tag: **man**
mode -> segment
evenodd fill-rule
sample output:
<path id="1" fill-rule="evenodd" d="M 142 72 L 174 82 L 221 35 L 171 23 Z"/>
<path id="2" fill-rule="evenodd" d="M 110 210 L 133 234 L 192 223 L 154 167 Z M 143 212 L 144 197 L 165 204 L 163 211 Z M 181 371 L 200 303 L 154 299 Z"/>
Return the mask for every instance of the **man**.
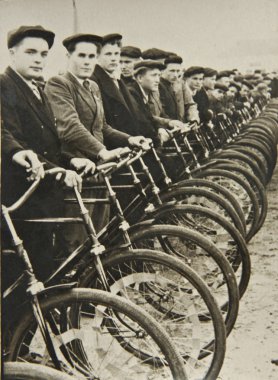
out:
<path id="1" fill-rule="evenodd" d="M 227 87 L 229 86 L 231 80 L 230 77 L 230 72 L 226 70 L 227 71 L 222 71 L 217 74 L 216 79 L 217 83 L 221 84 Z"/>
<path id="2" fill-rule="evenodd" d="M 65 149 L 71 152 L 76 156 L 82 156 L 94 160 L 100 160 L 104 161 L 111 160 L 117 157 L 123 147 L 129 146 L 141 146 L 140 141 L 145 142 L 144 138 L 140 136 L 133 137 L 110 127 L 106 122 L 100 92 L 97 84 L 89 79 L 91 76 L 97 61 L 97 57 L 102 39 L 100 36 L 89 34 L 77 34 L 64 39 L 63 44 L 67 50 L 68 62 L 67 72 L 65 74 L 51 78 L 46 85 L 46 93 L 48 94 L 57 122 L 57 127 Z M 93 209 L 95 228 L 98 230 L 104 226 L 107 221 L 108 212 L 108 208 L 104 209 L 102 205 Z M 100 194 L 93 193 L 96 198 Z"/>
<path id="3" fill-rule="evenodd" d="M 101 94 L 106 119 L 108 124 L 119 131 L 121 131 L 133 136 L 139 135 L 138 133 L 135 116 L 136 112 L 134 104 L 127 87 L 121 78 L 119 78 L 120 60 L 121 44 L 122 36 L 118 34 L 110 34 L 103 37 L 101 44 L 100 52 L 98 58 L 98 63 L 96 65 L 91 79 L 97 83 Z"/>
<path id="4" fill-rule="evenodd" d="M 94 160 L 99 159 L 104 161 L 113 159 L 117 156 L 120 150 L 115 148 L 129 145 L 138 147 L 141 137 L 133 137 L 122 132 L 117 131 L 109 126 L 106 121 L 102 104 L 101 95 L 97 84 L 89 79 L 92 74 L 96 64 L 102 38 L 99 36 L 88 34 L 78 34 L 64 39 L 63 44 L 67 50 L 68 62 L 68 68 L 65 74 L 51 78 L 47 83 L 46 88 L 57 122 L 57 127 L 61 138 L 65 147 L 69 150 Z"/>
<path id="5" fill-rule="evenodd" d="M 63 165 L 75 168 L 75 156 L 68 153 L 61 153 L 61 148 L 55 124 L 55 120 L 46 96 L 36 85 L 34 81 L 42 76 L 48 53 L 54 42 L 54 33 L 39 26 L 22 26 L 8 34 L 8 46 L 12 63 L 1 77 L 2 148 L 2 201 L 4 205 L 9 205 L 19 198 L 30 186 L 30 180 L 38 178 L 43 179 L 40 186 L 22 208 L 18 210 L 17 217 L 25 218 L 62 216 L 63 210 L 63 191 L 51 178 L 44 178 L 43 163 L 46 169 Z M 40 280 L 45 280 L 52 271 L 54 250 L 53 241 L 53 227 L 43 224 L 22 224 L 16 227 L 19 235 L 22 239 L 33 264 L 35 273 Z M 78 186 L 80 190 L 82 181 L 75 171 L 67 170 L 63 181 L 68 187 Z M 18 268 L 16 264 L 4 273 L 8 276 L 7 283 L 11 280 Z M 78 164 L 84 169 L 94 171 L 94 164 L 84 160 Z"/>
<path id="6" fill-rule="evenodd" d="M 183 75 L 184 82 L 183 83 L 183 96 L 185 111 L 185 120 L 191 121 L 195 121 L 199 122 L 200 120 L 199 114 L 196 103 L 193 98 L 200 89 L 202 88 L 204 75 L 204 68 L 197 66 L 192 66 L 185 71 Z"/>
<path id="7" fill-rule="evenodd" d="M 193 98 L 197 105 L 201 123 L 202 122 L 207 122 L 210 120 L 211 116 L 210 107 L 209 96 L 208 94 L 212 91 L 213 91 L 215 86 L 216 80 L 217 71 L 213 69 L 209 68 L 204 68 L 204 72 L 203 87 L 199 90 L 198 90 Z"/>
<path id="8" fill-rule="evenodd" d="M 180 115 L 178 111 L 178 107 L 176 95 L 174 89 L 175 84 L 179 81 L 180 74 L 182 70 L 182 63 L 183 61 L 181 57 L 177 56 L 170 56 L 165 59 L 165 68 L 160 79 L 159 87 L 159 91 L 160 99 L 161 103 L 166 115 L 171 119 L 176 120 L 180 120 Z"/>
<path id="9" fill-rule="evenodd" d="M 143 60 L 134 65 L 134 74 L 136 82 L 131 85 L 130 90 L 131 94 L 134 98 L 140 114 L 139 127 L 143 135 L 152 138 L 157 145 L 163 144 L 169 140 L 170 135 L 169 133 L 171 128 L 180 126 L 185 130 L 189 130 L 189 128 L 179 121 L 159 117 L 153 115 L 150 108 L 149 101 L 153 93 L 157 93 L 159 84 L 161 72 L 165 67 L 162 63 L 151 60 Z M 179 167 L 168 160 L 166 161 L 161 157 L 162 161 L 167 168 L 171 176 L 175 177 L 177 168 Z M 151 157 L 147 157 L 148 163 L 154 177 L 158 180 L 161 175 L 160 170 L 157 170 L 156 166 Z"/>
<path id="10" fill-rule="evenodd" d="M 136 47 L 132 46 L 126 46 L 121 48 L 121 56 L 120 60 L 121 70 L 121 78 L 127 86 L 131 83 L 134 82 L 133 69 L 134 71 L 134 64 L 140 60 L 142 54 L 140 49 Z"/>
<path id="11" fill-rule="evenodd" d="M 153 92 L 157 92 L 159 84 L 161 72 L 165 67 L 162 63 L 151 60 L 143 60 L 134 65 L 134 70 L 135 82 L 130 87 L 130 92 L 134 99 L 135 100 L 140 117 L 138 120 L 138 127 L 140 131 L 145 137 L 148 137 L 158 142 L 160 138 L 162 141 L 167 139 L 168 135 L 163 128 L 159 128 L 159 122 L 154 119 L 149 106 L 149 99 Z"/>
<path id="12" fill-rule="evenodd" d="M 224 113 L 226 110 L 223 104 L 224 96 L 227 91 L 228 91 L 228 87 L 220 83 L 216 83 L 214 89 L 215 90 L 212 90 L 209 96 L 210 102 L 210 108 L 213 112 L 215 116 L 219 113 Z"/>

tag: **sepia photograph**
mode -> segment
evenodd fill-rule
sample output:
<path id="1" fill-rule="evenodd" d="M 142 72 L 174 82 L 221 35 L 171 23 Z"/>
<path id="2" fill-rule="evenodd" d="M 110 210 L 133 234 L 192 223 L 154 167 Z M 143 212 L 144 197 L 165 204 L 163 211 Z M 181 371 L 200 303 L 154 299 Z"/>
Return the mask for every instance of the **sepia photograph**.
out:
<path id="1" fill-rule="evenodd" d="M 278 380 L 278 169 L 277 165 L 278 121 L 278 0 L 0 0 L 1 195 L 1 376 L 4 380 Z"/>

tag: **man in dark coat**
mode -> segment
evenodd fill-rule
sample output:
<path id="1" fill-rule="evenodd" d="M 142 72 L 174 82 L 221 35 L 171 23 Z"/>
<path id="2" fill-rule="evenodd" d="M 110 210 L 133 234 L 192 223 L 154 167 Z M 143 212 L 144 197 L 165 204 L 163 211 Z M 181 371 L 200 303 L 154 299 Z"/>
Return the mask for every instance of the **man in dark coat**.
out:
<path id="1" fill-rule="evenodd" d="M 120 60 L 121 70 L 121 78 L 128 87 L 130 83 L 134 83 L 135 80 L 133 75 L 134 67 L 135 63 L 139 61 L 140 59 L 142 54 L 140 49 L 136 47 L 132 46 L 125 46 L 121 48 L 121 56 Z"/>
<path id="2" fill-rule="evenodd" d="M 47 54 L 53 43 L 54 33 L 46 30 L 40 26 L 23 26 L 8 34 L 8 43 L 12 64 L 1 77 L 1 106 L 2 128 L 2 204 L 9 205 L 19 198 L 31 185 L 27 178 L 31 174 L 30 180 L 44 177 L 43 163 L 46 169 L 59 166 L 74 167 L 74 156 L 68 153 L 62 154 L 54 117 L 47 99 L 44 93 L 36 87 L 34 80 L 41 77 L 46 61 Z M 50 226 L 42 224 L 30 225 L 24 224 L 17 226 L 17 230 L 30 256 L 36 274 L 39 279 L 43 280 L 52 272 L 53 232 Z M 56 184 L 54 179 L 45 178 L 38 189 L 18 212 L 15 216 L 23 218 L 60 216 L 63 210 L 62 204 L 63 196 L 62 189 Z M 64 183 L 70 187 L 77 185 L 81 188 L 82 179 L 73 170 L 67 170 L 65 176 Z M 9 268 L 5 266 L 6 284 L 14 277 L 19 268 L 17 264 Z M 7 230 L 4 234 L 5 243 L 10 238 Z"/>
<path id="3" fill-rule="evenodd" d="M 204 68 L 204 74 L 203 87 L 199 90 L 196 93 L 193 97 L 193 100 L 196 102 L 199 114 L 200 120 L 202 123 L 209 121 L 210 117 L 211 117 L 210 112 L 210 102 L 208 94 L 209 92 L 213 91 L 214 87 L 215 87 L 217 71 L 213 69 L 209 68 Z"/>
<path id="4" fill-rule="evenodd" d="M 179 79 L 181 72 L 181 66 L 183 61 L 181 57 L 177 56 L 170 56 L 165 59 L 165 68 L 160 79 L 159 90 L 160 100 L 162 104 L 163 109 L 168 118 L 175 120 L 179 120 L 180 116 L 178 110 L 178 106 L 176 96 L 173 87 Z"/>
<path id="5" fill-rule="evenodd" d="M 138 135 L 138 131 L 136 123 L 136 110 L 128 89 L 122 79 L 120 79 L 120 60 L 121 42 L 122 36 L 118 34 L 111 34 L 103 37 L 102 45 L 98 59 L 99 64 L 97 64 L 91 79 L 95 81 L 98 85 L 101 93 L 105 115 L 107 122 L 111 127 L 134 136 Z"/>

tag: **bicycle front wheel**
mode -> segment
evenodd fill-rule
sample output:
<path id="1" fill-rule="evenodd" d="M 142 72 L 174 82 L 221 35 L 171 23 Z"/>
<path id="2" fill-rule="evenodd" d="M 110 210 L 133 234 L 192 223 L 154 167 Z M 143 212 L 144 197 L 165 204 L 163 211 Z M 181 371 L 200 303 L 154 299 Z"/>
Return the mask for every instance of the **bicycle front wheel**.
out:
<path id="1" fill-rule="evenodd" d="M 43 295 L 40 305 L 44 319 L 47 323 L 61 368 L 65 372 L 80 379 L 121 380 L 128 380 L 138 378 L 138 372 L 142 378 L 182 380 L 187 379 L 183 361 L 169 337 L 157 322 L 137 306 L 125 299 L 100 290 L 82 289 L 78 288 L 50 295 Z M 42 338 L 32 311 L 28 310 L 20 318 L 19 322 L 15 328 L 8 349 L 8 361 L 29 361 L 34 359 L 38 362 L 53 367 L 53 363 Z"/>

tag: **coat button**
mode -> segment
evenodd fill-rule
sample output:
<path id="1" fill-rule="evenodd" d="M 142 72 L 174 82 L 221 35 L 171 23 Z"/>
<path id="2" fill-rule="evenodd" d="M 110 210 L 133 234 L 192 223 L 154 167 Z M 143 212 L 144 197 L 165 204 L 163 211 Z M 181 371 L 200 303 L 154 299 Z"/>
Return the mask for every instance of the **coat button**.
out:
<path id="1" fill-rule="evenodd" d="M 44 127 L 45 126 L 41 125 L 41 129 L 44 129 Z"/>
<path id="2" fill-rule="evenodd" d="M 46 155 L 49 153 L 46 151 L 44 151 L 43 154 Z"/>

